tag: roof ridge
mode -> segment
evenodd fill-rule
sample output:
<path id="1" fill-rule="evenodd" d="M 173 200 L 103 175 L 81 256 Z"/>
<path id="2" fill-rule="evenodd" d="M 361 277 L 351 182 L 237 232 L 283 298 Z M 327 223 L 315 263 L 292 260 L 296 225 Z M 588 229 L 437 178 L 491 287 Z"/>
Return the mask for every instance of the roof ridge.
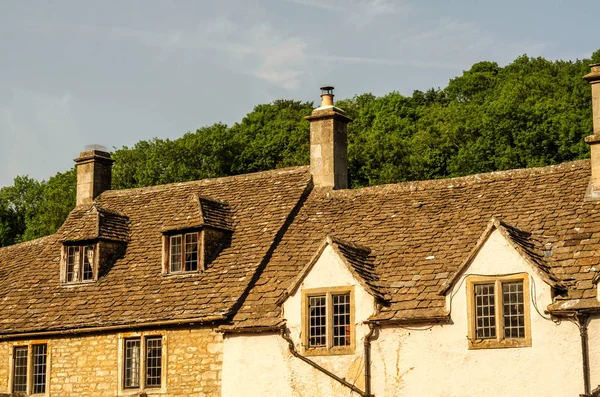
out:
<path id="1" fill-rule="evenodd" d="M 36 245 L 42 243 L 46 240 L 47 240 L 56 235 L 56 233 L 53 233 L 53 234 L 41 237 L 31 240 L 21 242 L 9 245 L 2 247 L 0 247 L 0 252 L 5 252 L 11 249 L 14 249 L 28 246 L 32 245 Z"/>
<path id="2" fill-rule="evenodd" d="M 363 193 L 378 193 L 382 191 L 418 191 L 438 189 L 441 187 L 445 187 L 449 189 L 470 186 L 478 183 L 482 183 L 525 178 L 536 175 L 543 175 L 558 172 L 572 172 L 589 167 L 589 159 L 583 159 L 541 167 L 523 168 L 506 170 L 475 174 L 457 177 L 415 181 L 410 181 L 388 184 L 370 186 L 357 189 L 327 190 L 326 193 L 332 196 L 357 195 Z"/>
<path id="3" fill-rule="evenodd" d="M 182 182 L 176 182 L 165 184 L 144 187 L 124 189 L 120 189 L 108 190 L 102 193 L 98 198 L 120 196 L 136 192 L 143 193 L 160 191 L 175 186 L 195 186 L 193 185 L 203 186 L 235 180 L 261 179 L 276 174 L 289 174 L 307 172 L 310 167 L 306 165 L 304 166 L 299 166 L 289 167 L 251 173 L 242 174 L 219 177 L 202 179 Z"/>

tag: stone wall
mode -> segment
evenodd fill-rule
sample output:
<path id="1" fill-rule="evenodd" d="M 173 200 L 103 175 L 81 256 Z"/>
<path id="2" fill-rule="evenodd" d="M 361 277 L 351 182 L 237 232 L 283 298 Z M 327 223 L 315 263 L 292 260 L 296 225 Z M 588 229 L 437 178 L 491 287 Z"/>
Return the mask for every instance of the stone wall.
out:
<path id="1" fill-rule="evenodd" d="M 154 335 L 163 335 L 163 387 L 159 389 L 144 389 L 148 396 L 157 395 L 164 397 L 192 396 L 197 397 L 220 396 L 221 384 L 222 350 L 222 335 L 208 328 L 185 330 L 156 330 L 139 332 L 115 333 L 80 337 L 40 339 L 33 341 L 0 342 L 0 393 L 9 392 L 11 371 L 11 353 L 14 346 L 35 343 L 47 343 L 48 348 L 49 380 L 47 384 L 48 396 L 87 396 L 92 397 L 139 396 L 141 389 L 122 389 L 121 366 L 123 361 L 121 344 L 126 337 Z"/>

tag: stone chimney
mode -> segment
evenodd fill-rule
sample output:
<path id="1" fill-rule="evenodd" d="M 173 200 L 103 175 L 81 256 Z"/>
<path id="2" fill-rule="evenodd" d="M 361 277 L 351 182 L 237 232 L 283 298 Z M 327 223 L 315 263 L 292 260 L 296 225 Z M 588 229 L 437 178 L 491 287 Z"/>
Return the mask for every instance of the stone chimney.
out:
<path id="1" fill-rule="evenodd" d="M 79 158 L 75 159 L 77 171 L 77 195 L 76 206 L 92 203 L 95 198 L 103 192 L 111 189 L 112 169 L 113 161 L 109 152 L 94 149 L 81 152 Z"/>
<path id="2" fill-rule="evenodd" d="M 591 72 L 583 77 L 586 80 L 591 84 L 592 94 L 593 129 L 593 135 L 587 136 L 584 140 L 590 145 L 591 155 L 591 177 L 590 182 L 586 196 L 586 200 L 600 200 L 600 64 L 594 64 L 589 66 L 591 67 Z"/>
<path id="3" fill-rule="evenodd" d="M 326 86 L 321 88 L 321 106 L 313 110 L 311 115 L 304 118 L 310 121 L 310 169 L 315 187 L 319 188 L 342 189 L 348 188 L 347 130 L 347 124 L 352 120 L 346 116 L 344 110 L 334 107 L 333 96 L 334 87 Z"/>

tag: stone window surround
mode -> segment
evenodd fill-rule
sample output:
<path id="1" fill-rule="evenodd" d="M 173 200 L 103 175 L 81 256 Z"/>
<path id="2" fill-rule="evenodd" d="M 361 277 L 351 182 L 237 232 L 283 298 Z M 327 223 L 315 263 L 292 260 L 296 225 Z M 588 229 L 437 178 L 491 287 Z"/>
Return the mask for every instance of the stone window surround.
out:
<path id="1" fill-rule="evenodd" d="M 80 242 L 73 244 L 71 243 L 63 244 L 61 248 L 61 256 L 60 279 L 62 285 L 69 286 L 83 285 L 98 281 L 99 271 L 100 244 L 96 241 L 87 241 L 85 242 Z M 93 275 L 91 280 L 81 280 L 81 273 L 78 280 L 67 282 L 68 251 L 68 247 L 79 247 L 79 259 L 78 266 L 80 266 L 84 248 L 88 246 L 93 246 L 93 258 L 92 267 Z M 80 268 L 79 272 L 84 271 Z"/>
<path id="2" fill-rule="evenodd" d="M 302 342 L 303 354 L 307 356 L 342 355 L 354 354 L 356 345 L 355 318 L 355 311 L 356 309 L 354 297 L 354 286 L 339 286 L 337 287 L 329 287 L 306 289 L 302 289 L 302 308 L 301 312 L 302 324 Z M 309 328 L 310 324 L 308 307 L 309 301 L 309 297 L 318 295 L 326 295 L 326 343 L 327 347 L 317 348 L 309 348 Z M 350 345 L 333 347 L 333 308 L 332 295 L 337 294 L 350 294 Z"/>
<path id="3" fill-rule="evenodd" d="M 509 348 L 532 347 L 532 341 L 531 330 L 530 307 L 529 274 L 525 273 L 518 273 L 516 274 L 491 276 L 473 275 L 467 276 L 466 281 L 467 307 L 468 331 L 468 346 L 469 350 L 486 349 Z M 525 338 L 504 338 L 503 326 L 502 285 L 502 283 L 522 281 L 523 285 L 524 318 L 525 334 Z M 489 339 L 477 339 L 476 334 L 475 297 L 474 291 L 475 285 L 495 283 L 495 307 L 496 329 L 496 337 Z"/>
<path id="4" fill-rule="evenodd" d="M 133 396 L 137 397 L 142 393 L 146 393 L 148 396 L 155 395 L 167 394 L 167 337 L 165 333 L 161 331 L 145 331 L 141 332 L 135 332 L 119 333 L 117 337 L 118 345 L 118 396 Z M 162 337 L 161 378 L 161 387 L 146 388 L 145 383 L 146 352 L 145 347 L 147 337 Z M 124 351 L 125 339 L 140 338 L 141 343 L 140 350 L 140 388 L 124 388 Z"/>
<path id="5" fill-rule="evenodd" d="M 162 272 L 163 276 L 173 276 L 198 273 L 205 270 L 203 246 L 204 242 L 204 234 L 202 228 L 195 228 L 191 229 L 164 232 L 162 236 Z M 185 266 L 185 234 L 197 233 L 197 270 L 184 270 Z M 181 236 L 182 246 L 182 271 L 171 272 L 171 255 L 170 245 L 171 237 L 175 237 L 177 236 Z"/>
<path id="6" fill-rule="evenodd" d="M 13 390 L 14 372 L 14 365 L 13 356 L 15 347 L 19 347 L 28 346 L 27 364 L 27 395 L 39 397 L 49 397 L 50 381 L 51 359 L 51 343 L 47 340 L 30 340 L 28 341 L 16 341 L 9 344 L 8 365 L 9 371 L 8 386 L 6 392 L 7 394 L 12 395 Z M 45 393 L 40 393 L 30 394 L 33 386 L 33 350 L 32 346 L 44 344 L 46 345 L 46 382 Z"/>

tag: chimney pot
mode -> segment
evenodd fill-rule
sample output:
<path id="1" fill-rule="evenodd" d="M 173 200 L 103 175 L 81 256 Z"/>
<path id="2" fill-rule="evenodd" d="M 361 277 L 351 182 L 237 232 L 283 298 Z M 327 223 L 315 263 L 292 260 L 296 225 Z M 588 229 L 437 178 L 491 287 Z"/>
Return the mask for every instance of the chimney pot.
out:
<path id="1" fill-rule="evenodd" d="M 324 107 L 333 106 L 334 104 L 333 100 L 334 96 L 333 92 L 334 88 L 333 86 L 324 86 L 320 88 L 321 90 L 321 106 L 319 107 Z"/>
<path id="2" fill-rule="evenodd" d="M 77 197 L 76 202 L 77 206 L 82 205 L 91 204 L 95 198 L 103 192 L 111 189 L 112 177 L 112 165 L 114 161 L 111 158 L 111 154 L 105 151 L 96 149 L 82 151 L 79 157 L 75 160 L 77 172 Z"/>

